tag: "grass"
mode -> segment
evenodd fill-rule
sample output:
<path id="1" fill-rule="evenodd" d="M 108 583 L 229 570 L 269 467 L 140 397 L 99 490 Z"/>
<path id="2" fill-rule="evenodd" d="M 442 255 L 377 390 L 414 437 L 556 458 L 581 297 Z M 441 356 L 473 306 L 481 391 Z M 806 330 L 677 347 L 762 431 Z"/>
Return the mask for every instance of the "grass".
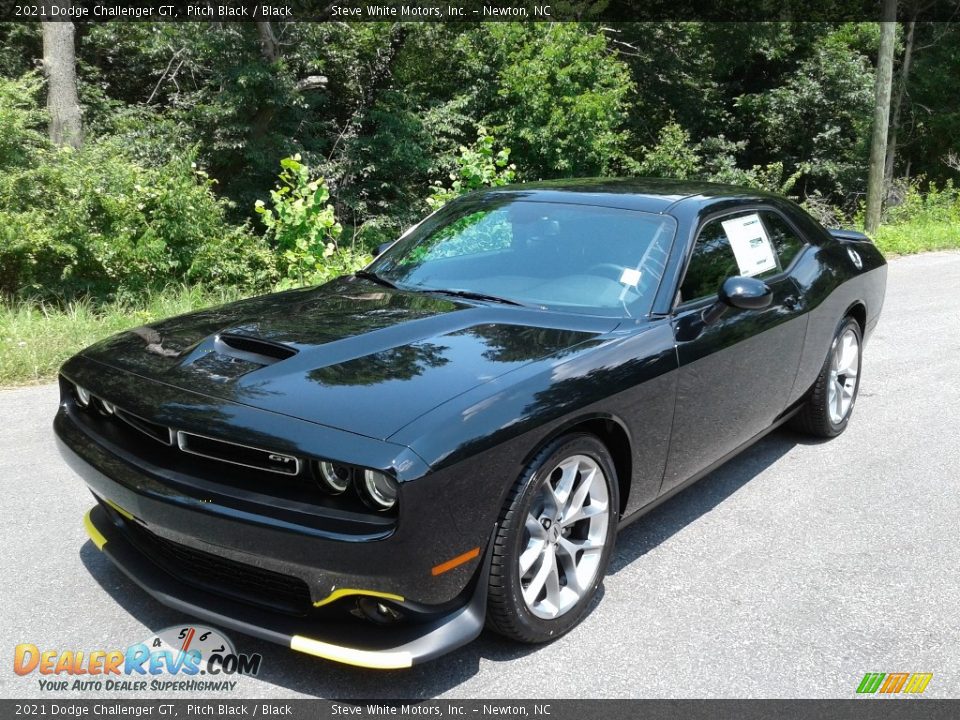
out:
<path id="1" fill-rule="evenodd" d="M 904 222 L 880 226 L 874 234 L 874 242 L 885 255 L 901 255 L 929 251 L 949 249 L 960 249 L 960 222 L 926 219 L 921 217 Z"/>
<path id="2" fill-rule="evenodd" d="M 887 255 L 899 255 L 946 249 L 960 249 L 960 190 L 950 180 L 941 187 L 931 183 L 923 193 L 916 182 L 906 187 L 899 201 L 887 209 L 887 219 L 874 234 L 874 242 Z"/>
<path id="3" fill-rule="evenodd" d="M 104 337 L 155 320 L 238 299 L 239 293 L 231 290 L 213 292 L 187 287 L 171 287 L 165 291 L 153 293 L 140 301 L 123 301 L 99 304 L 88 300 L 74 302 L 64 307 L 25 301 L 10 303 L 0 302 L 0 387 L 51 381 L 64 361 L 81 349 Z"/>

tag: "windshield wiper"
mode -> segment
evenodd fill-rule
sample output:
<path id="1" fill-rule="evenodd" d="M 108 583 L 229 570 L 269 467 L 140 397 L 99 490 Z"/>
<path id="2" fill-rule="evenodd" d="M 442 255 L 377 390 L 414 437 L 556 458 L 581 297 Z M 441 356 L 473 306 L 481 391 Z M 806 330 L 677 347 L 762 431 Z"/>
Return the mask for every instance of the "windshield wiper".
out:
<path id="1" fill-rule="evenodd" d="M 392 282 L 380 276 L 374 272 L 365 270 L 359 270 L 354 273 L 355 277 L 366 279 L 376 283 L 390 288 L 397 289 L 398 286 Z"/>
<path id="2" fill-rule="evenodd" d="M 456 297 L 481 301 L 492 302 L 514 306 L 529 307 L 518 301 L 493 295 L 466 290 L 452 289 L 425 289 L 421 292 L 440 294 Z"/>
<path id="3" fill-rule="evenodd" d="M 381 285 L 394 289 L 410 290 L 416 292 L 440 294 L 467 299 L 497 303 L 515 306 L 530 307 L 518 301 L 493 295 L 466 290 L 456 289 L 410 288 L 402 288 L 372 271 L 360 270 L 354 273 L 355 277 L 366 279 Z"/>

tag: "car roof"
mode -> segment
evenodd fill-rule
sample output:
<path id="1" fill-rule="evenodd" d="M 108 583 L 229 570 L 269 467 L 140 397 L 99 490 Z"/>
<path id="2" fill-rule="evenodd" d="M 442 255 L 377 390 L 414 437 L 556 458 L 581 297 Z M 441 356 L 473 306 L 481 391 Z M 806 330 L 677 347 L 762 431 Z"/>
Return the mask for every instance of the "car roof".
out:
<path id="1" fill-rule="evenodd" d="M 719 200 L 767 201 L 779 198 L 775 195 L 751 188 L 697 181 L 637 177 L 633 178 L 586 178 L 546 181 L 511 185 L 482 191 L 482 195 L 492 197 L 514 194 L 518 200 L 541 202 L 560 202 L 573 204 L 594 205 L 656 213 L 666 212 L 672 205 L 683 202 L 700 206 Z"/>

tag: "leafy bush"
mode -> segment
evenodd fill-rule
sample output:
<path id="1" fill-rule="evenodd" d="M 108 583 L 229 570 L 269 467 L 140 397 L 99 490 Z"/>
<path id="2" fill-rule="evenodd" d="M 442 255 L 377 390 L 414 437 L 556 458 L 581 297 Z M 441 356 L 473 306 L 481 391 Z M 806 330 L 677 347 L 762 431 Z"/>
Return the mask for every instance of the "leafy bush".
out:
<path id="1" fill-rule="evenodd" d="M 708 138 L 698 143 L 691 142 L 689 132 L 672 120 L 661 129 L 656 147 L 644 148 L 644 159 L 633 168 L 638 175 L 682 179 L 697 179 L 749 187 L 785 194 L 791 190 L 806 169 L 804 165 L 790 175 L 786 175 L 784 164 L 780 162 L 754 166 L 746 169 L 738 167 L 735 155 L 746 147 L 746 141 L 732 142 L 721 136 Z"/>
<path id="2" fill-rule="evenodd" d="M 0 147 L 0 170 L 26 163 L 33 152 L 46 144 L 46 138 L 39 129 L 40 125 L 46 118 L 46 113 L 40 110 L 36 98 L 42 83 L 41 79 L 35 74 L 29 74 L 15 81 L 0 77 Z"/>
<path id="3" fill-rule="evenodd" d="M 279 280 L 276 257 L 263 238 L 255 234 L 245 225 L 208 238 L 193 253 L 191 264 L 186 274 L 186 280 L 191 283 L 214 288 L 232 288 L 244 292 L 258 292 L 270 290 Z"/>
<path id="4" fill-rule="evenodd" d="M 644 158 L 635 169 L 638 174 L 644 176 L 684 179 L 695 177 L 701 172 L 702 164 L 698 146 L 691 144 L 689 133 L 676 122 L 669 122 L 660 130 L 657 146 L 643 148 Z"/>
<path id="5" fill-rule="evenodd" d="M 194 266 L 194 256 L 215 253 L 229 238 L 234 263 L 248 252 L 254 264 L 248 273 L 232 271 L 230 279 L 257 287 L 271 278 L 270 262 L 257 239 L 244 229 L 231 226 L 224 220 L 224 203 L 211 193 L 211 181 L 196 169 L 188 156 L 156 168 L 144 168 L 130 161 L 122 148 L 109 141 L 94 142 L 79 151 L 45 149 L 36 154 L 34 166 L 14 170 L 0 184 L 0 256 L 4 270 L 1 286 L 6 293 L 40 295 L 110 294 L 122 289 L 137 292 L 191 275 L 197 281 L 222 279 L 216 269 L 201 261 Z"/>
<path id="6" fill-rule="evenodd" d="M 36 126 L 43 116 L 36 108 L 36 84 L 30 77 L 18 81 L 0 80 L 0 116 L 11 133 L 5 133 L 0 161 L 0 294 L 47 297 L 105 296 L 121 291 L 140 292 L 189 277 L 196 282 L 221 282 L 225 271 L 231 283 L 257 289 L 273 282 L 272 260 L 261 240 L 245 229 L 230 225 L 225 218 L 226 202 L 212 194 L 213 182 L 193 163 L 190 153 L 151 168 L 133 160 L 127 147 L 118 140 L 93 139 L 80 150 L 51 148 Z M 223 269 L 204 259 L 226 255 Z"/>
<path id="7" fill-rule="evenodd" d="M 138 293 L 189 277 L 196 282 L 228 282 L 257 289 L 273 282 L 272 260 L 261 240 L 244 228 L 231 225 L 225 220 L 226 202 L 212 194 L 213 181 L 197 168 L 189 152 L 156 166 L 144 166 L 132 159 L 128 146 L 116 139 L 93 139 L 80 150 L 51 148 L 37 129 L 36 86 L 28 77 L 19 81 L 0 80 L 0 134 L 4 146 L 18 149 L 0 154 L 0 295 L 70 298 L 88 294 L 101 297 L 123 292 Z M 219 256 L 226 262 L 222 268 L 211 260 Z M 232 252 L 222 253 L 228 244 Z"/>
<path id="8" fill-rule="evenodd" d="M 838 197 L 851 188 L 864 187 L 868 144 L 874 98 L 873 75 L 868 56 L 859 46 L 866 41 L 847 26 L 841 25 L 826 34 L 809 55 L 801 60 L 792 71 L 782 76 L 779 86 L 741 95 L 734 100 L 736 113 L 743 125 L 742 136 L 751 138 L 756 147 L 766 157 L 781 160 L 792 171 L 802 169 L 807 180 L 823 191 Z"/>
<path id="9" fill-rule="evenodd" d="M 284 276 L 280 287 L 288 287 L 321 283 L 340 275 L 351 273 L 370 261 L 370 256 L 354 247 L 339 248 L 338 241 L 342 233 L 342 226 L 337 220 L 333 206 L 328 202 L 330 194 L 323 177 L 310 179 L 310 168 L 301 162 L 302 157 L 298 154 L 281 160 L 281 170 L 276 188 L 270 191 L 271 207 L 259 199 L 254 206 L 267 228 L 267 239 L 281 254 L 280 270 Z"/>
<path id="10" fill-rule="evenodd" d="M 468 192 L 485 187 L 499 187 L 509 184 L 515 179 L 516 166 L 509 163 L 510 149 L 505 147 L 495 152 L 495 138 L 480 126 L 477 139 L 471 147 L 461 146 L 455 159 L 456 169 L 449 174 L 450 184 L 448 188 L 437 182 L 431 188 L 431 194 L 427 199 L 428 206 L 434 211 L 453 199 Z"/>
<path id="11" fill-rule="evenodd" d="M 417 221 L 423 216 L 424 212 L 413 212 L 414 220 L 403 223 L 400 218 L 383 215 L 371 217 L 357 226 L 345 228 L 345 235 L 351 236 L 351 246 L 360 249 L 366 248 L 372 250 L 387 242 L 391 242 L 399 237 L 410 224 Z"/>
<path id="12" fill-rule="evenodd" d="M 904 187 L 899 203 L 889 205 L 886 209 L 886 221 L 894 225 L 916 220 L 935 222 L 960 223 L 960 188 L 955 188 L 951 179 L 941 187 L 932 182 L 928 184 L 925 191 L 921 190 L 925 179 L 921 177 L 915 179 Z"/>
<path id="13" fill-rule="evenodd" d="M 475 116 L 513 149 L 513 156 L 525 180 L 610 174 L 618 171 L 628 139 L 624 128 L 631 108 L 631 96 L 637 89 L 626 64 L 609 48 L 604 34 L 590 24 L 564 23 L 495 23 L 481 23 L 475 32 L 460 33 L 456 43 L 457 55 L 452 58 L 453 72 L 469 71 L 468 85 Z"/>
<path id="14" fill-rule="evenodd" d="M 960 249 L 960 190 L 949 180 L 941 187 L 934 183 L 929 183 L 925 192 L 921 190 L 926 179 L 916 178 L 904 187 L 899 203 L 886 208 L 885 223 L 878 228 L 874 236 L 875 243 L 886 253 L 904 254 L 941 249 Z M 857 222 L 862 225 L 862 210 Z"/>

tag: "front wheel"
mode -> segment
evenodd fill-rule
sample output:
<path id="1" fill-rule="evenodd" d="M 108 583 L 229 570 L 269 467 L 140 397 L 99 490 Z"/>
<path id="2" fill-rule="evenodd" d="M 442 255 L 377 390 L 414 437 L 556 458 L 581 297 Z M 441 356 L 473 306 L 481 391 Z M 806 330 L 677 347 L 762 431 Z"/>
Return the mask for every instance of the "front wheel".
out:
<path id="1" fill-rule="evenodd" d="M 577 625 L 584 616 L 604 576 L 615 538 L 619 504 L 616 470 L 608 450 L 597 437 L 587 434 L 571 434 L 551 443 L 532 460 L 515 484 L 503 507 L 495 540 L 488 587 L 488 625 L 501 634 L 521 642 L 540 643 L 559 637 Z"/>
<path id="2" fill-rule="evenodd" d="M 830 438 L 837 436 L 845 430 L 853 411 L 859 388 L 861 361 L 862 336 L 859 322 L 848 316 L 840 325 L 835 336 L 825 363 L 805 405 L 795 417 L 794 425 L 797 429 L 817 437 Z"/>

